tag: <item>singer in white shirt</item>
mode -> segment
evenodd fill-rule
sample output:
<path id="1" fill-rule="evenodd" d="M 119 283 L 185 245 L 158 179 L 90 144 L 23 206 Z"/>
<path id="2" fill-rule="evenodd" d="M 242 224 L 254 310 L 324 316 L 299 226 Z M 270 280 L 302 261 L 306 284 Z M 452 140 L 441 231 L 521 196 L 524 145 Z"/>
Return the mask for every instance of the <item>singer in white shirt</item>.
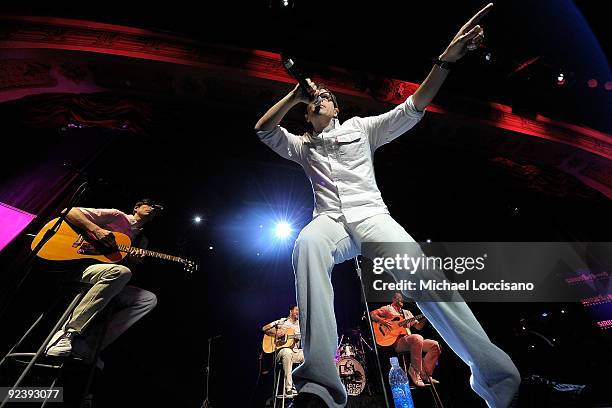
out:
<path id="1" fill-rule="evenodd" d="M 372 117 L 354 117 L 341 124 L 338 119 L 339 107 L 335 97 L 325 86 L 317 86 L 309 80 L 310 90 L 297 86 L 263 115 L 254 127 L 259 138 L 280 156 L 298 163 L 304 170 L 312 185 L 315 204 L 313 219 L 300 233 L 295 243 L 293 259 L 305 362 L 293 372 L 293 379 L 299 394 L 294 401 L 294 406 L 314 406 L 345 407 L 347 395 L 334 364 L 337 336 L 331 279 L 333 266 L 359 254 L 361 242 L 414 242 L 413 238 L 391 217 L 383 201 L 374 176 L 373 156 L 376 149 L 407 132 L 421 120 L 425 109 L 434 98 L 449 73 L 449 66 L 477 47 L 484 38 L 484 30 L 476 23 L 492 8 L 490 3 L 464 25 L 438 59 L 427 77 L 412 96 L 388 112 Z M 520 385 L 520 376 L 510 357 L 491 342 L 465 302 L 417 302 L 418 306 L 446 342 L 471 369 L 471 386 L 491 407 L 507 408 Z M 295 135 L 279 125 L 285 114 L 298 103 L 307 103 L 306 118 L 314 130 L 302 135 Z M 384 245 L 380 245 L 381 257 L 387 256 Z"/>

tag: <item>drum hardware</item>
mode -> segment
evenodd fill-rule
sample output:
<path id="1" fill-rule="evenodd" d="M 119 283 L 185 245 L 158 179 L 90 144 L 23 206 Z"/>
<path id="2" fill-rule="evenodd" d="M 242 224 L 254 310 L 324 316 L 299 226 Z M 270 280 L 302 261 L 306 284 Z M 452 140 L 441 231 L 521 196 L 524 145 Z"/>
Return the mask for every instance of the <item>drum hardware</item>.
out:
<path id="1" fill-rule="evenodd" d="M 337 369 L 340 379 L 344 386 L 349 396 L 358 396 L 365 388 L 367 383 L 365 370 L 360 362 L 356 359 L 352 357 L 341 357 L 336 364 Z"/>

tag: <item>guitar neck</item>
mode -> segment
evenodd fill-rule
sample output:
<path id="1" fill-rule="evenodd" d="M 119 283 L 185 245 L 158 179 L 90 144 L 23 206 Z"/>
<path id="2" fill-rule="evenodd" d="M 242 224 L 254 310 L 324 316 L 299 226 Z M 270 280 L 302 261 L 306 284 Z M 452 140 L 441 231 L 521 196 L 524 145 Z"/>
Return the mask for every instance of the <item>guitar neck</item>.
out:
<path id="1" fill-rule="evenodd" d="M 399 325 L 404 326 L 409 323 L 420 320 L 420 319 L 424 318 L 424 316 L 423 314 L 419 314 L 419 315 L 413 317 L 405 320 L 400 323 L 399 324 Z"/>
<path id="2" fill-rule="evenodd" d="M 145 256 L 153 257 L 166 260 L 182 263 L 187 262 L 183 258 L 166 254 L 148 250 L 125 245 L 118 245 L 119 251 L 129 253 L 133 249 L 138 249 L 143 252 Z"/>

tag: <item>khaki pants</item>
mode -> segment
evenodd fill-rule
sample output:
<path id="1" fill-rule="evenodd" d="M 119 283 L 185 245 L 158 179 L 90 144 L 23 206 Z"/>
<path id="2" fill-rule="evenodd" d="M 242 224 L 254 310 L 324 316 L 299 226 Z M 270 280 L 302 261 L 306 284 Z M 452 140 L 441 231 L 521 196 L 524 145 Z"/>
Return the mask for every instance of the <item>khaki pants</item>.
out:
<path id="1" fill-rule="evenodd" d="M 114 313 L 111 317 L 102 345 L 102 350 L 118 337 L 137 321 L 152 310 L 157 302 L 156 295 L 146 290 L 131 286 L 126 286 L 132 275 L 131 271 L 125 266 L 112 264 L 96 264 L 90 266 L 83 271 L 81 281 L 93 284 L 76 308 L 72 316 L 66 324 L 64 329 L 72 329 L 83 335 L 89 345 L 95 344 L 93 338 L 98 330 L 91 326 L 93 321 L 113 298 L 115 303 Z"/>
<path id="2" fill-rule="evenodd" d="M 293 363 L 301 363 L 304 361 L 304 357 L 303 350 L 299 349 L 295 351 L 289 348 L 281 348 L 277 353 L 277 362 L 281 362 L 283 369 L 285 377 L 285 390 L 287 391 L 291 390 L 293 386 L 292 375 Z"/>

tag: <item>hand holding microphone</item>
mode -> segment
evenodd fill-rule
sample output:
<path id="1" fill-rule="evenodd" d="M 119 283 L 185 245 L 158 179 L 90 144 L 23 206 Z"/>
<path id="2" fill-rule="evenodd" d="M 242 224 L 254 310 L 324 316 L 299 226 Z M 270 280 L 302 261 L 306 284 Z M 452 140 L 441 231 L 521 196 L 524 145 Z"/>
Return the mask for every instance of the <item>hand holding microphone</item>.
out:
<path id="1" fill-rule="evenodd" d="M 318 108 L 321 103 L 321 98 L 316 94 L 317 88 L 313 81 L 306 77 L 297 69 L 293 60 L 289 58 L 287 59 L 283 59 L 283 64 L 285 68 L 292 77 L 298 81 L 298 85 L 292 91 L 295 96 L 297 101 L 307 103 L 313 102 Z"/>

